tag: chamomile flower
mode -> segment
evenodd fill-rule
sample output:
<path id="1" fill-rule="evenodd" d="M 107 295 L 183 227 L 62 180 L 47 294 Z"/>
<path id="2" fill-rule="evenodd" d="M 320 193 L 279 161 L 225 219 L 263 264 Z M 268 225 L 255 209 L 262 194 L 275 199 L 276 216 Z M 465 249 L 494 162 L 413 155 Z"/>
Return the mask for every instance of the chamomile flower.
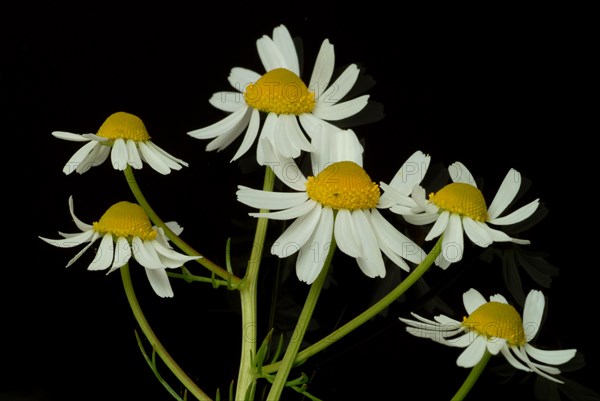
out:
<path id="1" fill-rule="evenodd" d="M 435 193 L 431 193 L 426 200 L 425 191 L 420 185 L 414 186 L 409 198 L 406 192 L 399 191 L 393 181 L 390 185 L 382 184 L 389 206 L 392 199 L 396 204 L 390 207 L 391 211 L 401 215 L 410 223 L 417 225 L 434 223 L 424 240 L 429 241 L 443 234 L 442 251 L 436 260 L 437 265 L 444 268 L 462 259 L 464 246 L 463 231 L 474 244 L 484 248 L 495 242 L 514 242 L 520 244 L 530 244 L 529 240 L 513 238 L 501 231 L 489 225 L 508 225 L 520 222 L 531 216 L 539 207 L 539 198 L 505 216 L 500 216 L 514 199 L 518 192 L 521 184 L 521 174 L 516 170 L 510 168 L 488 209 L 483 193 L 478 188 L 469 170 L 461 162 L 455 162 L 448 168 L 452 182 Z"/>
<path id="2" fill-rule="evenodd" d="M 182 166 L 189 166 L 186 162 L 171 155 L 153 143 L 142 120 L 137 116 L 124 112 L 116 112 L 108 117 L 100 127 L 96 134 L 78 134 L 61 131 L 53 131 L 52 135 L 61 139 L 77 142 L 88 142 L 71 157 L 63 168 L 63 172 L 68 175 L 75 171 L 80 174 L 86 172 L 92 167 L 100 165 L 110 156 L 113 167 L 118 170 L 124 170 L 128 165 L 136 169 L 141 169 L 144 162 L 150 165 L 153 169 L 162 174 L 168 174 L 173 170 L 180 170 Z"/>
<path id="3" fill-rule="evenodd" d="M 245 131 L 243 140 L 232 160 L 236 160 L 247 152 L 258 137 L 267 139 L 276 152 L 285 157 L 297 158 L 303 151 L 312 151 L 313 147 L 305 134 L 311 137 L 315 127 L 321 123 L 334 122 L 355 115 L 367 105 L 369 96 L 365 95 L 347 101 L 339 102 L 353 87 L 359 76 L 359 68 L 354 64 L 349 65 L 333 83 L 331 81 L 334 69 L 334 47 L 327 39 L 323 41 L 310 78 L 306 83 L 301 79 L 298 55 L 290 33 L 284 25 L 279 25 L 274 29 L 272 38 L 264 34 L 256 43 L 259 56 L 266 72 L 262 75 L 246 68 L 236 67 L 232 69 L 228 78 L 229 82 L 237 91 L 216 92 L 208 101 L 213 106 L 230 114 L 223 119 L 209 126 L 188 132 L 190 136 L 199 139 L 213 139 L 206 146 L 206 151 L 223 150 Z M 265 164 L 263 149 L 257 146 L 257 162 L 261 165 Z"/>
<path id="4" fill-rule="evenodd" d="M 112 272 L 124 266 L 133 257 L 138 263 L 144 267 L 149 281 L 155 293 L 161 297 L 173 297 L 173 292 L 165 269 L 181 267 L 185 262 L 199 258 L 199 256 L 189 256 L 181 254 L 172 249 L 162 228 L 153 226 L 144 210 L 137 204 L 124 201 L 115 204 L 109 208 L 99 220 L 91 225 L 84 223 L 75 216 L 72 196 L 69 200 L 70 213 L 81 233 L 58 233 L 64 238 L 58 239 L 39 238 L 54 246 L 70 248 L 86 243 L 88 244 L 68 262 L 67 267 L 75 263 L 88 248 L 101 237 L 101 241 L 95 257 L 89 265 L 87 270 L 108 270 L 107 274 Z M 175 222 L 168 222 L 167 226 L 178 235 L 184 229 Z"/>
<path id="5" fill-rule="evenodd" d="M 373 182 L 363 168 L 362 148 L 352 129 L 325 134 L 316 130 L 313 140 L 316 149 L 311 155 L 313 176 L 305 177 L 291 158 L 277 157 L 271 143 L 265 139 L 265 154 L 272 160 L 279 160 L 269 165 L 276 175 L 295 192 L 270 192 L 238 186 L 237 197 L 240 202 L 252 207 L 277 211 L 249 214 L 255 217 L 264 217 L 276 220 L 288 220 L 295 219 L 271 246 L 271 253 L 282 258 L 298 253 L 296 264 L 296 272 L 299 279 L 309 284 L 313 282 L 322 270 L 333 236 L 337 245 L 342 252 L 355 258 L 360 269 L 367 277 L 384 277 L 386 273 L 382 252 L 395 264 L 408 272 L 409 266 L 405 260 L 419 264 L 425 257 L 423 250 L 386 220 L 377 209 L 380 193 L 379 186 Z M 429 157 L 417 151 L 412 159 Z"/>
<path id="6" fill-rule="evenodd" d="M 526 299 L 522 315 L 501 295 L 497 294 L 490 297 L 488 302 L 476 289 L 471 289 L 463 294 L 463 302 L 468 315 L 460 322 L 444 315 L 435 316 L 433 320 L 424 318 L 414 313 L 410 313 L 418 320 L 399 318 L 408 325 L 407 330 L 411 335 L 429 339 L 448 346 L 466 348 L 457 359 L 457 365 L 466 368 L 474 367 L 482 358 L 486 350 L 493 355 L 501 353 L 512 366 L 523 371 L 536 373 L 554 382 L 563 383 L 551 375 L 562 373 L 554 366 L 568 362 L 576 355 L 576 349 L 552 350 L 536 348 L 531 343 L 538 333 L 545 307 L 545 299 L 540 290 L 531 290 Z"/>

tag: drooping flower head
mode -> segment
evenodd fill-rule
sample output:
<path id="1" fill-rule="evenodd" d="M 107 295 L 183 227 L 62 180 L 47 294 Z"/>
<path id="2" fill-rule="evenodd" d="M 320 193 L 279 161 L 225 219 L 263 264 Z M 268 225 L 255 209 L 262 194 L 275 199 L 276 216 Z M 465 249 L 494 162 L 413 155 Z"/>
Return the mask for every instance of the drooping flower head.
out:
<path id="1" fill-rule="evenodd" d="M 369 96 L 365 95 L 346 101 L 341 101 L 353 87 L 359 76 L 359 68 L 354 64 L 349 65 L 332 84 L 335 57 L 333 45 L 326 39 L 322 42 L 311 77 L 306 82 L 301 79 L 298 55 L 290 33 L 284 25 L 280 25 L 274 29 L 272 38 L 265 35 L 256 41 L 259 56 L 266 72 L 262 75 L 246 68 L 235 67 L 231 70 L 228 81 L 237 91 L 217 92 L 208 100 L 213 106 L 230 114 L 223 119 L 209 126 L 188 132 L 190 136 L 200 139 L 212 139 L 206 147 L 206 151 L 223 150 L 245 131 L 243 140 L 232 160 L 236 160 L 247 152 L 254 143 L 257 137 L 267 139 L 274 151 L 284 157 L 297 158 L 303 150 L 309 152 L 313 150 L 310 140 L 316 127 L 327 122 L 334 122 L 354 115 L 363 109 L 367 104 Z M 257 152 L 257 161 L 261 166 L 270 160 L 265 160 L 262 145 L 263 141 L 258 141 Z"/>
<path id="2" fill-rule="evenodd" d="M 463 231 L 473 243 L 481 247 L 486 247 L 495 242 L 513 242 L 521 244 L 529 244 L 528 240 L 513 238 L 502 231 L 490 227 L 490 225 L 508 225 L 520 222 L 531 216 L 539 207 L 539 198 L 505 216 L 500 216 L 512 202 L 518 193 L 522 181 L 520 173 L 514 169 L 509 170 L 489 207 L 469 170 L 461 162 L 455 162 L 448 168 L 452 182 L 425 198 L 425 189 L 418 185 L 412 188 L 411 197 L 403 196 L 391 185 L 382 184 L 389 206 L 392 199 L 391 211 L 401 215 L 409 222 L 418 226 L 435 222 L 424 240 L 428 241 L 443 235 L 442 252 L 436 260 L 437 265 L 444 268 L 462 259 L 464 247 Z"/>
<path id="3" fill-rule="evenodd" d="M 501 353 L 514 368 L 529 372 L 534 372 L 552 381 L 563 383 L 552 376 L 561 373 L 555 366 L 566 363 L 576 355 L 576 349 L 556 350 L 547 350 L 534 347 L 531 343 L 539 331 L 545 307 L 545 300 L 541 291 L 535 290 L 530 291 L 526 299 L 522 317 L 516 309 L 501 295 L 497 294 L 490 297 L 488 302 L 476 289 L 471 289 L 463 294 L 463 303 L 468 314 L 461 322 L 443 315 L 434 316 L 434 320 L 424 318 L 414 313 L 410 313 L 418 320 L 399 318 L 408 325 L 407 331 L 414 336 L 426 338 L 448 346 L 466 348 L 457 359 L 457 365 L 466 368 L 474 367 L 482 358 L 486 350 L 493 355 Z"/>
<path id="4" fill-rule="evenodd" d="M 75 263 L 100 237 L 102 239 L 95 257 L 89 265 L 87 270 L 108 270 L 107 274 L 112 272 L 124 266 L 133 257 L 138 263 L 144 267 L 149 281 L 156 294 L 162 297 L 173 297 L 173 292 L 165 269 L 181 267 L 185 262 L 199 258 L 196 256 L 189 256 L 178 253 L 172 249 L 162 228 L 153 226 L 144 210 L 137 204 L 125 201 L 118 202 L 109 208 L 99 220 L 91 225 L 84 223 L 75 216 L 72 196 L 69 200 L 70 213 L 81 233 L 58 233 L 64 238 L 58 239 L 39 238 L 54 246 L 71 248 L 85 243 L 89 243 L 68 262 L 67 267 Z M 181 233 L 183 228 L 174 222 L 168 222 L 167 226 L 177 234 Z"/>
<path id="5" fill-rule="evenodd" d="M 377 209 L 380 196 L 379 186 L 374 183 L 363 168 L 362 148 L 353 130 L 338 131 L 334 132 L 315 132 L 313 139 L 315 151 L 311 153 L 313 176 L 305 177 L 292 159 L 277 156 L 268 140 L 264 148 L 269 160 L 278 160 L 269 164 L 279 179 L 296 192 L 268 192 L 240 186 L 237 195 L 239 201 L 249 206 L 276 211 L 263 213 L 250 213 L 251 216 L 282 220 L 295 219 L 271 246 L 271 253 L 283 258 L 298 253 L 296 268 L 298 279 L 311 284 L 322 270 L 333 236 L 339 249 L 356 260 L 361 271 L 368 277 L 384 277 L 386 273 L 382 252 L 395 264 L 408 271 L 409 267 L 406 261 L 420 263 L 425 255 L 422 249 L 385 219 Z M 417 151 L 411 159 L 420 159 L 429 157 Z"/>
<path id="6" fill-rule="evenodd" d="M 99 128 L 96 134 L 78 134 L 61 131 L 53 131 L 52 135 L 61 139 L 78 142 L 88 142 L 68 160 L 62 171 L 66 174 L 70 174 L 74 171 L 80 174 L 87 172 L 90 168 L 102 164 L 110 154 L 113 167 L 117 170 L 124 170 L 128 165 L 136 169 L 141 169 L 144 162 L 150 165 L 153 169 L 162 174 L 167 174 L 174 170 L 180 170 L 182 166 L 189 166 L 186 162 L 171 155 L 153 143 L 143 122 L 140 118 L 132 114 L 124 112 L 116 112 L 108 117 Z"/>

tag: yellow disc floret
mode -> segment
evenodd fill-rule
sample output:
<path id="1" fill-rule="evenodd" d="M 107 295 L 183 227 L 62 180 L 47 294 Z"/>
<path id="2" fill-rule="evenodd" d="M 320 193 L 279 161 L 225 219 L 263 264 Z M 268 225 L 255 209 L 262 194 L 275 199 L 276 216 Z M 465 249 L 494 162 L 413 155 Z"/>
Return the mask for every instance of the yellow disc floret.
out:
<path id="1" fill-rule="evenodd" d="M 379 200 L 380 194 L 379 186 L 373 182 L 363 168 L 351 161 L 343 161 L 332 164 L 319 173 L 316 177 L 308 177 L 306 185 L 306 190 L 309 197 L 325 206 L 328 206 L 334 209 L 345 209 L 350 210 L 375 208 Z"/>
<path id="2" fill-rule="evenodd" d="M 244 98 L 247 104 L 256 109 L 266 112 L 272 112 L 279 115 L 284 114 L 291 114 L 298 115 L 311 112 L 315 105 L 315 97 L 313 92 L 309 91 L 303 81 L 293 72 L 284 68 L 277 68 L 266 73 L 256 82 L 247 86 L 244 93 Z"/>
<path id="3" fill-rule="evenodd" d="M 483 195 L 479 189 L 472 185 L 464 183 L 457 182 L 446 185 L 436 193 L 429 194 L 429 200 L 441 209 L 463 216 L 467 216 L 476 221 L 485 222 L 488 218 L 487 206 Z"/>
<path id="4" fill-rule="evenodd" d="M 462 325 L 474 331 L 487 338 L 493 337 L 506 339 L 510 345 L 520 346 L 526 344 L 526 339 L 521 317 L 514 307 L 504 303 L 492 301 L 484 304 L 471 313 L 469 317 L 464 318 Z"/>
<path id="5" fill-rule="evenodd" d="M 103 234 L 110 233 L 117 237 L 124 237 L 129 238 L 134 237 L 138 237 L 143 240 L 152 240 L 156 238 L 157 232 L 152 226 L 148 217 L 144 210 L 137 204 L 125 201 L 122 201 L 110 207 L 98 221 L 93 223 L 93 229 L 98 232 Z"/>
<path id="6" fill-rule="evenodd" d="M 150 140 L 150 137 L 142 120 L 137 116 L 124 112 L 116 112 L 107 118 L 98 130 L 97 134 L 98 136 L 110 139 L 130 139 L 139 142 Z"/>

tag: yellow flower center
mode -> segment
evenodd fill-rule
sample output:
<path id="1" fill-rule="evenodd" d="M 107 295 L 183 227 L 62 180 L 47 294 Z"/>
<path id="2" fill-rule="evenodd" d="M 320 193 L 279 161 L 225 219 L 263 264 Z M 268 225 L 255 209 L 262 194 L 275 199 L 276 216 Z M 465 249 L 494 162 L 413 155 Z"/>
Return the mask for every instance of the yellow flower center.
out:
<path id="1" fill-rule="evenodd" d="M 244 97 L 247 104 L 256 109 L 266 112 L 273 112 L 279 115 L 284 114 L 291 114 L 298 115 L 312 111 L 315 105 L 315 97 L 313 92 L 309 91 L 303 81 L 293 72 L 284 68 L 277 68 L 266 73 L 255 83 L 248 85 L 244 93 Z"/>
<path id="2" fill-rule="evenodd" d="M 463 216 L 469 217 L 476 221 L 485 222 L 488 218 L 487 207 L 483 195 L 479 189 L 469 184 L 456 182 L 447 185 L 437 192 L 429 194 L 429 200 L 441 209 Z"/>
<path id="3" fill-rule="evenodd" d="M 139 142 L 150 140 L 150 137 L 142 120 L 137 116 L 124 112 L 117 112 L 108 117 L 100 127 L 97 133 L 98 136 L 114 140 L 119 138 L 124 139 L 130 139 Z"/>
<path id="4" fill-rule="evenodd" d="M 125 237 L 127 238 L 136 236 L 143 240 L 152 240 L 156 238 L 157 232 L 152 226 L 148 217 L 144 210 L 138 204 L 122 201 L 111 206 L 98 221 L 93 223 L 93 229 L 101 234 L 110 233 L 118 237 Z"/>
<path id="5" fill-rule="evenodd" d="M 493 337 L 506 339 L 510 345 L 520 346 L 526 344 L 526 339 L 521 317 L 514 307 L 510 305 L 493 301 L 482 305 L 467 317 L 464 318 L 462 324 L 468 328 L 488 338 Z"/>
<path id="6" fill-rule="evenodd" d="M 316 177 L 309 176 L 306 183 L 306 190 L 309 197 L 325 206 L 328 206 L 334 209 L 345 209 L 349 210 L 362 209 L 370 209 L 376 207 L 380 196 L 380 190 L 378 185 L 372 181 L 362 167 L 355 163 L 350 161 L 343 161 L 332 164 L 319 173 Z"/>

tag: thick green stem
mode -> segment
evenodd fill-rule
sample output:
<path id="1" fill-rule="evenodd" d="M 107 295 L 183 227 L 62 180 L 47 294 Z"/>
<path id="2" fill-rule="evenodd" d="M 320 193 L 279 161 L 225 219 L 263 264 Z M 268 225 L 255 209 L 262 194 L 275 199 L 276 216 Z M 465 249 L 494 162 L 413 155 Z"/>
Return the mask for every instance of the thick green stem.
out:
<path id="1" fill-rule="evenodd" d="M 429 268 L 434 262 L 441 251 L 442 245 L 442 236 L 423 261 L 394 289 L 379 301 L 362 313 L 341 327 L 314 344 L 305 349 L 297 354 L 295 362 L 297 363 L 305 360 L 323 350 L 347 335 L 377 315 L 407 291 Z M 271 364 L 263 366 L 263 372 L 268 373 L 272 373 L 279 370 L 281 362 L 276 362 Z"/>
<path id="2" fill-rule="evenodd" d="M 258 218 L 253 244 L 250 257 L 245 275 L 238 287 L 240 295 L 242 322 L 242 335 L 241 354 L 236 392 L 236 400 L 244 400 L 247 392 L 250 387 L 255 382 L 257 377 L 253 359 L 256 354 L 257 330 L 257 293 L 258 275 L 267 228 L 268 222 L 268 218 Z M 274 184 L 275 176 L 270 167 L 266 167 L 263 186 L 263 190 L 268 191 L 272 191 Z M 260 212 L 267 212 L 269 211 L 261 208 Z"/>
<path id="3" fill-rule="evenodd" d="M 462 385 L 454 396 L 450 401 L 462 401 L 468 394 L 484 370 L 490 358 L 491 358 L 491 354 L 486 350 L 482 358 L 472 369 L 470 373 L 465 380 Z"/>
<path id="4" fill-rule="evenodd" d="M 144 210 L 152 222 L 163 229 L 167 237 L 186 254 L 192 256 L 202 256 L 195 261 L 222 278 L 229 281 L 234 289 L 240 283 L 241 279 L 235 276 L 202 255 L 183 240 L 170 229 L 154 211 L 145 198 L 135 178 L 133 171 L 129 165 L 124 171 L 127 182 L 134 196 L 139 204 Z"/>
<path id="5" fill-rule="evenodd" d="M 299 348 L 303 340 L 304 336 L 309 324 L 324 283 L 326 279 L 331 261 L 336 247 L 333 236 L 329 249 L 328 254 L 323 267 L 316 280 L 312 283 L 304 305 L 284 356 L 280 363 L 280 365 L 269 393 L 267 397 L 267 401 L 279 401 L 291 370 L 295 363 Z"/>
<path id="6" fill-rule="evenodd" d="M 156 353 L 175 376 L 196 399 L 202 401 L 211 401 L 212 399 L 199 388 L 174 360 L 161 343 L 153 331 L 150 325 L 146 319 L 135 294 L 130 275 L 128 264 L 126 264 L 120 268 L 123 285 L 126 295 L 134 316 L 143 333 L 153 348 Z"/>

